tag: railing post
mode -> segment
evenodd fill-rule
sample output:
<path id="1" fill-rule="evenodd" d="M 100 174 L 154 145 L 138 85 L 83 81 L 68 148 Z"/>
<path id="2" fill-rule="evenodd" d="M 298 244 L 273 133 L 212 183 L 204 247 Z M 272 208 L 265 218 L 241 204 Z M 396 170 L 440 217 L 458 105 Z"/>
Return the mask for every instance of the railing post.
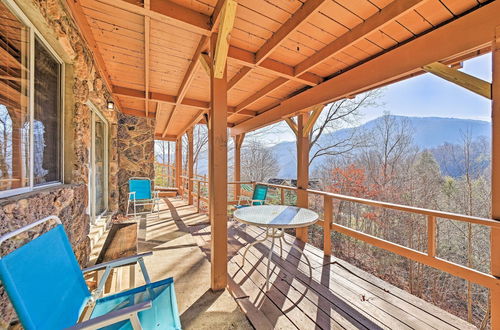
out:
<path id="1" fill-rule="evenodd" d="M 435 257 L 436 255 L 436 220 L 435 216 L 428 215 L 427 218 L 428 243 L 427 254 L 431 257 Z"/>
<path id="2" fill-rule="evenodd" d="M 324 195 L 324 204 L 323 239 L 323 245 L 324 255 L 330 256 L 332 252 L 331 243 L 331 226 L 333 219 L 333 206 L 332 199 L 329 195 Z"/>
<path id="3" fill-rule="evenodd" d="M 285 205 L 285 192 L 283 188 L 280 188 L 281 202 L 282 205 Z"/>
<path id="4" fill-rule="evenodd" d="M 188 132 L 188 204 L 191 205 L 193 204 L 193 181 L 194 153 L 193 129 L 191 128 Z"/>
<path id="5" fill-rule="evenodd" d="M 310 142 L 309 135 L 305 133 L 305 127 L 310 115 L 306 113 L 298 116 L 297 128 L 297 203 L 297 207 L 308 208 L 309 204 L 308 197 L 308 192 L 307 192 L 309 180 L 309 156 Z M 300 228 L 296 229 L 296 237 L 303 242 L 306 243 L 308 239 L 308 227 L 304 228 Z"/>
<path id="6" fill-rule="evenodd" d="M 491 193 L 492 219 L 500 220 L 500 26 L 496 26 L 495 37 L 492 43 L 492 125 L 491 182 L 492 189 Z M 491 274 L 500 278 L 500 229 L 492 228 L 490 236 L 490 254 Z M 491 329 L 497 330 L 500 329 L 500 288 L 495 290 L 490 290 Z"/>

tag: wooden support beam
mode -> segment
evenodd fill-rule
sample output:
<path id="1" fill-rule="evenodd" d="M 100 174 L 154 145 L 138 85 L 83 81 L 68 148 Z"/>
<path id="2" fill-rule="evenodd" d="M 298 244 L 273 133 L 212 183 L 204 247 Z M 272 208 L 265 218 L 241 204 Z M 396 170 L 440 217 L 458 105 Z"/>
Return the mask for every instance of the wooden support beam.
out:
<path id="1" fill-rule="evenodd" d="M 220 16 L 221 16 L 217 35 L 218 37 L 214 56 L 213 65 L 215 73 L 215 78 L 220 79 L 223 77 L 224 71 L 226 67 L 229 45 L 229 40 L 231 31 L 232 31 L 236 15 L 237 2 L 233 0 L 225 0 L 224 4 L 222 8 Z"/>
<path id="2" fill-rule="evenodd" d="M 492 153 L 491 176 L 491 194 L 492 218 L 500 221 L 500 23 L 496 28 L 496 32 L 492 44 L 492 137 Z M 496 228 L 492 228 L 490 234 L 490 241 L 491 275 L 500 277 L 500 229 Z M 500 289 L 490 289 L 491 329 L 500 330 Z"/>
<path id="3" fill-rule="evenodd" d="M 310 107 L 316 104 L 325 104 L 365 91 L 382 86 L 390 82 L 422 72 L 422 67 L 427 64 L 452 58 L 484 48 L 491 43 L 496 25 L 500 24 L 500 2 L 494 1 L 406 43 L 334 77 L 316 86 L 283 101 L 275 107 L 253 118 L 248 119 L 232 128 L 231 134 L 236 135 L 254 130 L 281 120 L 293 113 Z M 454 42 L 442 42 L 450 39 Z"/>
<path id="4" fill-rule="evenodd" d="M 164 137 L 160 134 L 155 134 L 155 140 L 159 140 L 173 142 L 177 141 L 177 136 L 173 135 L 168 135 Z M 168 163 L 170 163 L 169 161 Z"/>
<path id="5" fill-rule="evenodd" d="M 113 87 L 110 76 L 107 69 L 103 58 L 100 52 L 92 31 L 81 6 L 79 1 L 71 0 L 66 0 L 66 3 L 69 9 L 69 11 L 78 27 L 92 54 L 95 61 L 96 67 L 100 75 L 104 80 L 106 87 L 110 93 L 114 93 Z M 113 100 L 118 109 L 121 110 L 122 108 L 119 98 L 113 98 Z"/>
<path id="6" fill-rule="evenodd" d="M 309 135 L 313 128 L 316 122 L 324 107 L 324 105 L 319 105 L 310 109 L 311 111 L 311 115 L 310 115 L 306 124 L 303 130 L 304 137 L 309 136 Z"/>
<path id="7" fill-rule="evenodd" d="M 199 58 L 200 63 L 204 69 L 208 76 L 210 76 L 210 59 L 208 54 L 202 53 L 200 57 Z"/>
<path id="8" fill-rule="evenodd" d="M 241 148 L 244 140 L 245 134 L 241 134 L 233 137 L 234 143 L 234 163 L 233 176 L 233 180 L 237 182 L 241 181 Z M 239 184 L 235 184 L 234 187 L 234 198 L 235 200 L 239 200 L 241 191 L 241 185 Z"/>
<path id="9" fill-rule="evenodd" d="M 121 111 L 124 115 L 125 114 L 137 117 L 156 118 L 156 113 L 152 112 L 150 112 L 147 114 L 146 115 L 145 111 L 134 109 L 123 107 L 122 107 Z"/>
<path id="10" fill-rule="evenodd" d="M 202 51 L 207 47 L 208 39 L 206 36 L 202 36 L 195 51 L 193 55 L 189 66 L 183 78 L 183 80 L 179 89 L 177 98 L 175 103 L 181 103 L 183 100 L 191 84 L 194 79 L 199 63 L 200 65 L 199 59 L 202 55 Z"/>
<path id="11" fill-rule="evenodd" d="M 216 78 L 215 65 L 211 65 L 210 85 L 211 105 L 209 113 L 209 211 L 211 226 L 211 290 L 224 290 L 227 285 L 227 246 L 228 242 L 227 233 L 227 66 L 224 66 L 221 79 Z M 211 38 L 211 63 L 214 63 L 214 56 L 217 40 L 217 35 L 213 34 Z"/>
<path id="12" fill-rule="evenodd" d="M 210 103 L 203 101 L 197 100 L 184 98 L 183 101 L 178 104 L 176 102 L 177 97 L 173 95 L 163 94 L 164 93 L 148 92 L 149 100 L 165 103 L 178 106 L 187 109 L 208 109 Z M 138 99 L 145 99 L 146 95 L 145 91 L 138 90 L 115 85 L 113 86 L 114 94 L 120 96 L 128 97 Z"/>
<path id="13" fill-rule="evenodd" d="M 310 16 L 311 16 L 319 10 L 321 6 L 327 0 L 308 0 L 307 2 L 303 3 L 301 7 L 276 31 L 256 53 L 256 64 L 259 64 L 287 39 L 289 35 L 306 23 Z"/>
<path id="14" fill-rule="evenodd" d="M 140 6 L 140 2 L 134 4 L 124 0 L 99 0 L 99 2 L 133 13 L 150 17 L 156 20 L 179 27 L 188 31 L 203 35 L 210 35 L 212 26 L 211 21 L 211 17 L 196 11 L 167 0 L 150 0 L 150 10 Z M 74 0 L 66 0 L 70 2 Z"/>
<path id="15" fill-rule="evenodd" d="M 245 109 L 264 97 L 268 94 L 287 83 L 288 81 L 287 79 L 280 77 L 279 77 L 264 87 L 254 94 L 250 96 L 246 99 L 236 106 L 234 114 L 236 114 Z"/>
<path id="16" fill-rule="evenodd" d="M 226 0 L 218 0 L 214 8 L 214 10 L 211 16 L 211 21 L 212 25 L 211 32 L 216 32 L 217 27 L 219 26 L 222 10 Z"/>
<path id="17" fill-rule="evenodd" d="M 297 116 L 297 172 L 297 206 L 305 208 L 308 208 L 309 203 L 307 190 L 309 181 L 309 158 L 310 140 L 308 135 L 304 133 L 305 126 L 309 118 L 309 114 L 305 113 Z M 308 242 L 308 228 L 298 228 L 296 231 L 296 237 L 303 242 Z"/>
<path id="18" fill-rule="evenodd" d="M 178 136 L 176 141 L 175 158 L 175 183 L 177 188 L 180 193 L 181 190 L 181 185 L 182 165 L 182 136 Z"/>
<path id="19" fill-rule="evenodd" d="M 284 119 L 285 121 L 292 130 L 297 137 L 298 135 L 298 130 L 297 125 L 293 119 L 292 117 L 288 117 Z"/>
<path id="20" fill-rule="evenodd" d="M 423 69 L 428 72 L 448 81 L 464 88 L 481 96 L 491 99 L 491 84 L 488 82 L 481 79 L 460 71 L 438 62 L 435 62 L 430 64 L 423 66 Z"/>
<path id="21" fill-rule="evenodd" d="M 299 76 L 295 76 L 294 67 L 288 65 L 271 59 L 264 59 L 258 66 L 256 63 L 255 53 L 232 46 L 230 46 L 228 56 L 232 61 L 251 68 L 258 68 L 270 74 L 275 75 L 310 86 L 315 86 L 319 84 L 323 81 L 323 78 L 312 73 L 307 72 Z"/>
<path id="22" fill-rule="evenodd" d="M 182 101 L 183 102 L 188 89 L 194 79 L 199 63 L 199 59 L 202 54 L 202 50 L 207 46 L 208 39 L 206 36 L 202 36 L 194 53 L 192 59 L 188 68 L 184 76 L 183 80 L 179 89 L 178 95 L 176 99 L 175 104 L 171 112 L 170 119 L 178 108 L 179 105 L 182 105 Z M 171 121 L 169 120 L 166 126 L 162 135 L 166 135 L 168 131 L 169 125 Z M 191 127 L 191 123 L 179 134 L 182 135 Z"/>
<path id="23" fill-rule="evenodd" d="M 204 110 L 202 110 L 198 112 L 198 113 L 194 118 L 193 116 L 193 120 L 190 121 L 179 133 L 179 135 L 183 135 L 184 134 L 191 129 L 203 119 L 204 115 L 207 112 Z"/>
<path id="24" fill-rule="evenodd" d="M 244 78 L 250 73 L 252 69 L 249 67 L 245 66 L 241 69 L 240 69 L 236 75 L 234 75 L 228 83 L 228 91 L 232 89 L 236 84 Z"/>
<path id="25" fill-rule="evenodd" d="M 192 180 L 194 176 L 194 157 L 193 153 L 194 153 L 193 129 L 192 128 L 187 131 L 188 141 L 188 195 L 188 204 L 191 205 L 193 204 L 193 186 L 194 182 Z"/>
<path id="26" fill-rule="evenodd" d="M 174 112 L 173 109 L 172 109 L 169 114 L 166 122 L 165 127 L 161 135 L 163 137 L 167 136 L 168 128 L 170 127 L 172 120 Z"/>
<path id="27" fill-rule="evenodd" d="M 316 66 L 329 58 L 338 54 L 362 39 L 371 32 L 381 29 L 386 25 L 391 24 L 394 20 L 411 11 L 427 0 L 401 0 L 393 2 L 355 27 L 350 31 L 342 35 L 316 53 L 304 60 L 295 67 L 295 75 L 300 75 Z"/>

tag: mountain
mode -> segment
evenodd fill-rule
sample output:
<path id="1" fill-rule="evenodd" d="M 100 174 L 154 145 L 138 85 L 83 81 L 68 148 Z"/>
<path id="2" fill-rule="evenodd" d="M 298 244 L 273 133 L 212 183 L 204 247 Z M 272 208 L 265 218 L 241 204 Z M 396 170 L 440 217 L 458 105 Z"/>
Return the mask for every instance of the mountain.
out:
<path id="1" fill-rule="evenodd" d="M 413 130 L 413 140 L 415 145 L 422 149 L 428 149 L 436 147 L 446 143 L 460 143 L 461 139 L 461 134 L 466 131 L 470 131 L 473 139 L 482 136 L 491 139 L 491 123 L 485 121 L 453 118 L 429 117 L 414 117 L 398 116 L 390 115 L 398 120 L 407 120 Z M 281 178 L 296 178 L 296 147 L 295 142 L 283 142 L 271 147 L 272 151 L 277 159 L 281 169 L 278 176 Z M 338 139 L 350 135 L 354 128 L 348 128 L 332 132 L 322 137 L 321 140 L 325 141 L 331 138 Z M 370 131 L 378 125 L 383 119 L 383 117 L 379 117 L 355 128 L 364 131 Z M 322 158 L 317 158 L 312 165 L 313 168 L 322 162 Z"/>

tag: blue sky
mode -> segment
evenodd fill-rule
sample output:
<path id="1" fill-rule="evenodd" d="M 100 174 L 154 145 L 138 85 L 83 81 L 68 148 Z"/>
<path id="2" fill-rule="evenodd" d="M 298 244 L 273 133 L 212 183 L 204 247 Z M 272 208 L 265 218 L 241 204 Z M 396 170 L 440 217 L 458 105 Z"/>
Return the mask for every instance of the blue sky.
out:
<path id="1" fill-rule="evenodd" d="M 359 124 L 369 121 L 382 115 L 386 112 L 396 115 L 424 117 L 449 117 L 490 121 L 491 101 L 435 76 L 431 74 L 425 74 L 393 84 L 384 88 L 380 102 L 383 106 L 363 109 Z M 491 83 L 491 53 L 464 62 L 462 71 L 473 75 Z M 285 123 L 281 122 L 271 134 L 264 134 L 259 140 L 266 140 L 267 144 L 273 144 L 284 141 L 294 141 L 295 137 Z"/>

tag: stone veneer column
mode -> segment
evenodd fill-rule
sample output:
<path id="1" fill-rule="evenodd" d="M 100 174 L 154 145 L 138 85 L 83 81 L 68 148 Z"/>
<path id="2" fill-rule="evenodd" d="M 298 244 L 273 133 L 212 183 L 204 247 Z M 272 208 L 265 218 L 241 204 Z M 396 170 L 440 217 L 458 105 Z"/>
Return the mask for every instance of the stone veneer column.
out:
<path id="1" fill-rule="evenodd" d="M 154 120 L 145 118 L 134 117 L 128 115 L 120 114 L 118 122 L 118 146 L 117 148 L 119 164 L 118 175 L 119 197 L 119 207 L 121 212 L 125 213 L 126 209 L 128 194 L 128 181 L 130 177 L 146 177 L 154 179 Z"/>

